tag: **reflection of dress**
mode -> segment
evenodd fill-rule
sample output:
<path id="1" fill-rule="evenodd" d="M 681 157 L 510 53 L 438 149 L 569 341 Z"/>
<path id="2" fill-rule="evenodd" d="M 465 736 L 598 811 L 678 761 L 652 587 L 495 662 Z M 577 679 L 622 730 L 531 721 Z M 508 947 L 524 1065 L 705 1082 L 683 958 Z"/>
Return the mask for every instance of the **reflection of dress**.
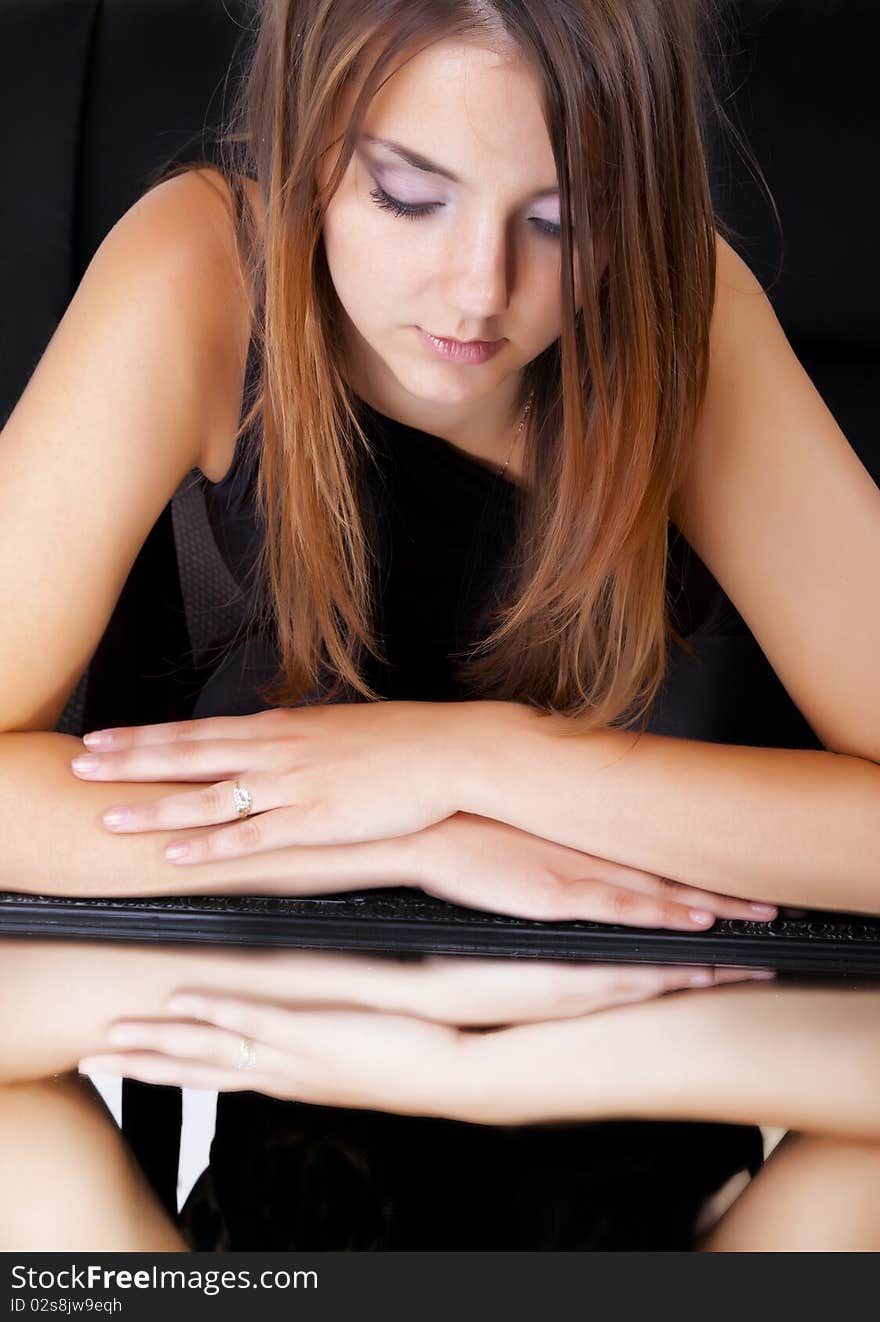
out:
<path id="1" fill-rule="evenodd" d="M 739 1169 L 758 1169 L 762 1148 L 759 1129 L 750 1126 L 632 1121 L 496 1126 L 278 1101 L 250 1092 L 220 1096 L 210 1165 L 183 1209 L 184 1226 L 196 1248 L 241 1250 L 686 1249 L 700 1202 Z M 382 481 L 372 480 L 371 495 L 390 550 L 380 604 L 382 631 L 392 670 L 371 664 L 366 677 L 384 697 L 440 701 L 460 698 L 446 655 L 474 638 L 478 609 L 511 550 L 518 488 L 446 441 L 378 414 L 363 403 L 365 425 L 381 459 Z M 239 582 L 245 583 L 261 536 L 253 506 L 253 461 L 239 455 L 223 483 L 204 483 L 208 511 L 221 552 Z M 253 689 L 273 675 L 277 659 L 267 639 L 255 638 L 238 646 L 202 690 L 194 715 L 245 714 L 265 706 Z M 694 580 L 678 626 L 693 624 L 687 611 L 705 614 L 706 578 Z M 650 728 L 665 733 L 685 733 L 674 697 Z M 736 732 L 694 728 L 694 737 L 736 739 Z"/>

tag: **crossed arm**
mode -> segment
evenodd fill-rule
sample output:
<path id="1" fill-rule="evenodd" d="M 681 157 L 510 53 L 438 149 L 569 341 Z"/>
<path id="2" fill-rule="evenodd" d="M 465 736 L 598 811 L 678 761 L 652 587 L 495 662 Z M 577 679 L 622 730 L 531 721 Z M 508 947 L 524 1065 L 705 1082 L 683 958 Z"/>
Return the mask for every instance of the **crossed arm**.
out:
<path id="1" fill-rule="evenodd" d="M 880 705 L 875 681 L 880 644 L 880 603 L 876 577 L 880 559 L 880 492 L 797 359 L 757 278 L 724 240 L 719 239 L 717 296 L 712 322 L 709 384 L 696 429 L 693 465 L 673 510 L 674 521 L 736 605 L 791 697 L 824 745 L 824 751 L 730 746 L 613 730 L 564 739 L 566 717 L 541 720 L 521 713 L 473 749 L 462 807 L 604 857 L 722 892 L 802 906 L 880 913 Z"/>
<path id="2" fill-rule="evenodd" d="M 469 740 L 461 809 L 505 822 L 565 845 L 721 893 L 798 906 L 880 913 L 880 766 L 864 758 L 825 750 L 795 750 L 718 744 L 610 729 L 576 735 L 570 718 L 538 715 L 523 706 L 486 703 L 484 737 Z"/>
<path id="3" fill-rule="evenodd" d="M 696 428 L 693 463 L 672 512 L 676 524 L 733 601 L 793 700 L 825 748 L 796 750 L 717 744 L 609 729 L 579 734 L 572 717 L 541 717 L 523 705 L 488 702 L 445 705 L 436 722 L 425 705 L 429 768 L 412 776 L 393 774 L 393 757 L 415 765 L 410 743 L 394 744 L 398 704 L 380 704 L 380 726 L 362 747 L 376 784 L 361 790 L 366 760 L 346 779 L 337 757 L 350 732 L 328 739 L 326 769 L 319 779 L 332 810 L 311 811 L 312 837 L 294 820 L 286 824 L 288 843 L 330 843 L 329 828 L 340 843 L 369 837 L 351 833 L 354 810 L 393 838 L 458 812 L 505 824 L 547 841 L 684 884 L 775 903 L 880 913 L 880 708 L 876 686 L 876 659 L 880 652 L 880 605 L 875 580 L 880 558 L 880 492 L 796 358 L 759 283 L 729 245 L 719 239 L 717 295 L 711 330 L 709 383 Z M 237 843 L 267 849 L 274 828 L 269 813 L 244 824 Z M 158 815 L 140 827 L 199 825 L 227 817 Z M 181 762 L 173 757 L 153 767 L 154 778 L 174 779 Z M 387 741 L 390 761 L 377 768 L 375 746 Z M 213 834 L 235 850 L 234 827 Z M 339 716 L 319 715 L 328 732 L 338 729 Z M 403 795 L 414 806 L 410 822 L 399 802 Z M 213 778 L 206 756 L 202 779 Z M 118 778 L 138 780 L 137 770 Z"/>

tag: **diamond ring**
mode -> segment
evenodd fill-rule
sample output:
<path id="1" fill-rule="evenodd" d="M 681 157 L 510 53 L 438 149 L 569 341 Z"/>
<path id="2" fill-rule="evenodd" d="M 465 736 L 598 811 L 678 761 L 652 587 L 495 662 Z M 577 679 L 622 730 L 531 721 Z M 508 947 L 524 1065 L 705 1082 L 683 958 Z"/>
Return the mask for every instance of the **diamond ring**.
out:
<path id="1" fill-rule="evenodd" d="M 236 810 L 238 816 L 243 818 L 249 815 L 253 806 L 253 799 L 251 793 L 236 780 L 233 783 L 233 797 Z"/>
<path id="2" fill-rule="evenodd" d="M 253 1069 L 256 1065 L 256 1046 L 251 1039 L 242 1036 L 240 1041 L 239 1056 L 236 1068 L 240 1070 Z"/>

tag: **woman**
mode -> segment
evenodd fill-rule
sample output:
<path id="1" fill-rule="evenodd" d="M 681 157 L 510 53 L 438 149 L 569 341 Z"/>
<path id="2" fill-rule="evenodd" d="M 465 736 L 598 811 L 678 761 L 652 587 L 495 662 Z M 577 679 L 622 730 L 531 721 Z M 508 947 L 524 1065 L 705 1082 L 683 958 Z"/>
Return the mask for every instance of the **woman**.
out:
<path id="1" fill-rule="evenodd" d="M 133 208 L 106 241 L 9 425 L 6 492 L 21 498 L 7 534 L 23 567 L 10 611 L 46 601 L 57 555 L 87 602 L 75 623 L 54 598 L 43 614 L 61 639 L 60 660 L 20 647 L 3 689 L 7 757 L 16 741 L 18 782 L 68 805 L 62 890 L 201 890 L 228 887 L 376 885 L 398 877 L 481 907 L 698 929 L 719 914 L 772 916 L 776 902 L 876 911 L 878 739 L 870 664 L 880 623 L 863 612 L 880 537 L 880 497 L 792 355 L 757 281 L 718 234 L 706 183 L 697 110 L 705 78 L 690 4 L 286 4 L 265 5 L 246 94 L 247 153 L 226 172 L 238 229 L 206 195 L 209 172 L 166 181 Z M 239 538 L 256 609 L 226 671 L 206 687 L 194 723 L 90 738 L 99 763 L 73 765 L 82 795 L 58 784 L 60 745 L 39 736 L 91 646 L 149 524 L 191 466 L 234 490 L 249 456 L 235 454 L 246 360 L 263 362 L 262 389 L 243 425 L 261 417 L 257 486 L 262 527 L 256 562 Z M 667 575 L 672 522 L 728 591 L 828 751 L 769 749 L 629 730 L 648 715 L 672 657 Z M 125 445 L 92 439 L 86 488 L 103 510 L 85 553 L 72 532 L 47 554 L 38 533 L 51 515 L 36 495 L 46 462 L 35 441 L 52 409 L 89 395 L 82 335 L 99 366 L 105 438 L 126 418 Z M 384 498 L 432 448 L 447 487 L 414 486 L 448 536 L 429 565 L 438 598 L 406 588 L 408 510 Z M 136 1078 L 229 1067 L 230 1031 L 222 1023 L 169 1067 L 177 1024 L 125 1066 Z M 9 829 L 17 885 L 46 890 L 46 860 L 20 811 Z M 754 1163 L 754 1131 L 712 1134 L 706 1154 L 730 1173 Z M 121 285 L 138 297 L 138 354 L 102 312 Z M 418 1033 L 383 1098 L 370 1092 L 368 1113 L 396 1115 L 399 1079 L 418 1077 Z M 452 463 L 471 474 L 467 509 L 458 524 L 447 498 Z M 309 1102 L 354 1109 L 364 1094 L 320 1085 Z M 814 663 L 858 616 L 863 629 L 829 666 Z M 485 1112 L 466 1111 L 499 1132 L 510 1116 L 494 1093 Z M 483 1056 L 472 1050 L 462 1085 L 485 1089 Z M 765 1119 L 714 1099 L 719 1121 Z M 219 1131 L 229 1153 L 258 1117 Z M 512 1037 L 520 1070 L 533 1070 L 528 1039 Z M 267 1045 L 255 1038 L 241 1056 L 258 1070 Z M 806 1140 L 785 1160 L 809 1164 L 817 1150 Z M 114 808 L 101 844 L 91 813 Z M 864 1171 L 874 1135 L 860 1134 Z M 636 1114 L 654 1113 L 641 1089 Z M 580 1093 L 578 1116 L 597 1115 Z"/>

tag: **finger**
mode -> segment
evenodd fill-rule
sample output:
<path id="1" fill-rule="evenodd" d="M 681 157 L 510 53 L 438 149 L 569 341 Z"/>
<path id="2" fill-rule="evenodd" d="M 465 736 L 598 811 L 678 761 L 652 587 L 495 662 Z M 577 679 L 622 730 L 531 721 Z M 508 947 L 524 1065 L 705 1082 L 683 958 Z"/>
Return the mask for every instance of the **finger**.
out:
<path id="1" fill-rule="evenodd" d="M 651 894 L 587 878 L 581 881 L 567 883 L 556 892 L 541 899 L 541 913 L 525 914 L 521 905 L 516 912 L 521 916 L 567 921 L 580 919 L 615 925 L 690 931 L 706 930 L 715 922 L 715 916 L 711 911 L 691 908 Z"/>
<path id="2" fill-rule="evenodd" d="M 79 1063 L 79 1072 L 85 1074 L 110 1074 L 144 1082 L 191 1089 L 222 1092 L 241 1091 L 269 1092 L 273 1086 L 273 1076 L 253 1070 L 231 1070 L 147 1052 L 107 1053 L 84 1058 Z"/>
<path id="3" fill-rule="evenodd" d="M 761 968 L 748 968 L 735 966 L 719 967 L 712 969 L 713 975 L 712 985 L 717 985 L 744 980 L 752 980 L 767 981 L 776 979 L 776 970 Z"/>
<path id="4" fill-rule="evenodd" d="M 678 903 L 705 909 L 714 913 L 717 917 L 762 922 L 770 922 L 778 916 L 778 907 L 773 904 L 751 901 L 689 886 L 667 878 L 658 878 L 658 893 L 666 894 Z"/>
<path id="5" fill-rule="evenodd" d="M 769 921 L 776 917 L 778 912 L 777 905 L 757 903 L 691 886 L 673 879 L 607 862 L 605 868 L 598 859 L 599 869 L 592 869 L 592 875 L 603 881 L 644 894 L 659 895 L 680 905 L 707 911 L 718 917 L 745 919 L 752 921 Z"/>
<path id="6" fill-rule="evenodd" d="M 607 995 L 608 1005 L 614 997 L 620 1001 L 645 999 L 672 991 L 693 988 L 706 988 L 723 981 L 731 982 L 745 980 L 756 975 L 752 969 L 732 968 L 723 970 L 708 966 L 680 965 L 617 965 L 615 982 L 609 984 Z"/>
<path id="7" fill-rule="evenodd" d="M 171 830 L 235 822 L 242 818 L 238 810 L 234 789 L 236 783 L 251 796 L 251 809 L 248 815 L 259 814 L 289 804 L 290 780 L 278 774 L 250 772 L 239 779 L 220 781 L 191 792 L 183 792 L 165 796 L 150 802 L 144 802 L 133 805 L 115 805 L 104 812 L 102 820 L 107 828 L 117 833 Z"/>
<path id="8" fill-rule="evenodd" d="M 346 1070 L 355 1070 L 358 1060 L 361 1067 L 375 1070 L 382 1051 L 401 1052 L 400 1060 L 414 1048 L 426 1043 L 437 1044 L 433 1049 L 437 1052 L 454 1037 L 454 1030 L 446 1025 L 430 1024 L 411 1016 L 332 1006 L 319 1009 L 285 1006 L 193 990 L 176 992 L 166 1003 L 165 1009 L 171 1014 L 178 1014 L 223 1028 L 256 1041 L 260 1052 L 275 1050 L 277 1060 L 289 1063 L 291 1058 L 333 1058 L 344 1063 Z"/>
<path id="9" fill-rule="evenodd" d="M 192 1020 L 198 1020 L 201 1026 L 212 1025 L 215 1030 L 222 1030 L 238 1044 L 242 1036 L 260 1044 L 257 1052 L 272 1049 L 283 1049 L 288 1042 L 292 1020 L 289 1008 L 282 1005 L 214 994 L 207 995 L 197 991 L 182 991 L 172 995 L 164 1007 L 170 1015 L 181 1015 Z M 308 1011 L 302 1015 L 308 1019 Z"/>
<path id="10" fill-rule="evenodd" d="M 235 777 L 246 772 L 279 770 L 291 760 L 290 741 L 251 739 L 189 740 L 170 744 L 138 745 L 123 751 L 80 755 L 70 764 L 75 774 L 85 779 L 97 781 L 128 780 L 146 781 L 157 780 L 216 780 Z"/>
<path id="11" fill-rule="evenodd" d="M 133 1020 L 119 1021 L 111 1026 L 107 1036 L 111 1046 L 131 1051 L 153 1051 L 169 1057 L 175 1057 L 225 1069 L 236 1069 L 240 1064 L 242 1043 L 246 1036 L 252 1042 L 258 1062 L 265 1060 L 266 1047 L 257 1040 L 240 1032 L 234 1032 L 203 1022 L 187 1022 L 172 1018 L 165 1020 Z"/>
<path id="12" fill-rule="evenodd" d="M 703 966 L 669 966 L 665 973 L 666 990 L 689 987 L 694 988 L 707 988 L 722 984 L 755 979 L 764 980 L 774 976 L 773 972 L 734 966 L 723 967 Z"/>
<path id="13" fill-rule="evenodd" d="M 350 990 L 361 1002 L 375 1009 L 448 1025 L 467 1026 L 521 1022 L 579 1013 L 607 992 L 610 973 L 605 966 L 568 964 L 560 961 L 494 959 L 489 960 L 435 956 L 414 967 L 388 967 L 366 983 L 361 974 L 359 986 L 355 974 L 349 978 Z M 349 989 L 344 976 L 334 979 L 334 990 L 341 999 Z"/>
<path id="14" fill-rule="evenodd" d="M 607 998 L 609 986 L 617 971 L 609 965 L 568 963 L 563 961 L 497 959 L 489 961 L 435 956 L 422 970 L 414 969 L 410 985 L 401 985 L 395 1009 L 424 1018 L 460 1025 L 524 1022 L 584 1013 Z M 385 1004 L 392 999 L 386 993 Z"/>
<path id="15" fill-rule="evenodd" d="M 692 966 L 607 964 L 568 961 L 483 959 L 433 955 L 415 965 L 396 965 L 383 960 L 337 958 L 334 962 L 299 954 L 296 961 L 275 958 L 263 995 L 270 997 L 283 1008 L 328 1007 L 379 1011 L 445 1025 L 467 1027 L 572 1017 L 612 1004 L 615 999 L 645 997 L 678 987 L 706 984 L 713 974 Z M 223 1021 L 240 1033 L 268 1041 L 265 1021 L 236 1012 L 235 998 L 230 998 L 230 1017 Z M 179 1010 L 176 1000 L 166 1008 L 195 1019 L 210 1015 L 210 991 L 205 1001 L 188 1000 L 184 991 Z M 279 1018 L 279 1033 L 290 1030 L 291 1017 Z M 283 1001 L 273 989 L 284 986 Z"/>
<path id="16" fill-rule="evenodd" d="M 124 750 L 132 747 L 174 743 L 182 741 L 217 740 L 235 740 L 256 738 L 272 723 L 267 718 L 276 716 L 276 709 L 244 716 L 222 716 L 136 726 L 107 728 L 86 733 L 82 739 L 87 748 L 102 752 L 109 750 Z"/>
<path id="17" fill-rule="evenodd" d="M 176 864 L 189 865 L 234 858 L 301 845 L 303 812 L 294 807 L 280 807 L 254 816 L 250 815 L 234 825 L 219 827 L 207 835 L 175 842 L 164 849 L 165 857 Z"/>
<path id="18" fill-rule="evenodd" d="M 669 991 L 695 987 L 706 987 L 714 982 L 714 969 L 708 966 L 684 965 L 629 967 L 624 986 L 634 994 L 648 991 L 652 985 L 657 994 L 663 994 Z"/>

